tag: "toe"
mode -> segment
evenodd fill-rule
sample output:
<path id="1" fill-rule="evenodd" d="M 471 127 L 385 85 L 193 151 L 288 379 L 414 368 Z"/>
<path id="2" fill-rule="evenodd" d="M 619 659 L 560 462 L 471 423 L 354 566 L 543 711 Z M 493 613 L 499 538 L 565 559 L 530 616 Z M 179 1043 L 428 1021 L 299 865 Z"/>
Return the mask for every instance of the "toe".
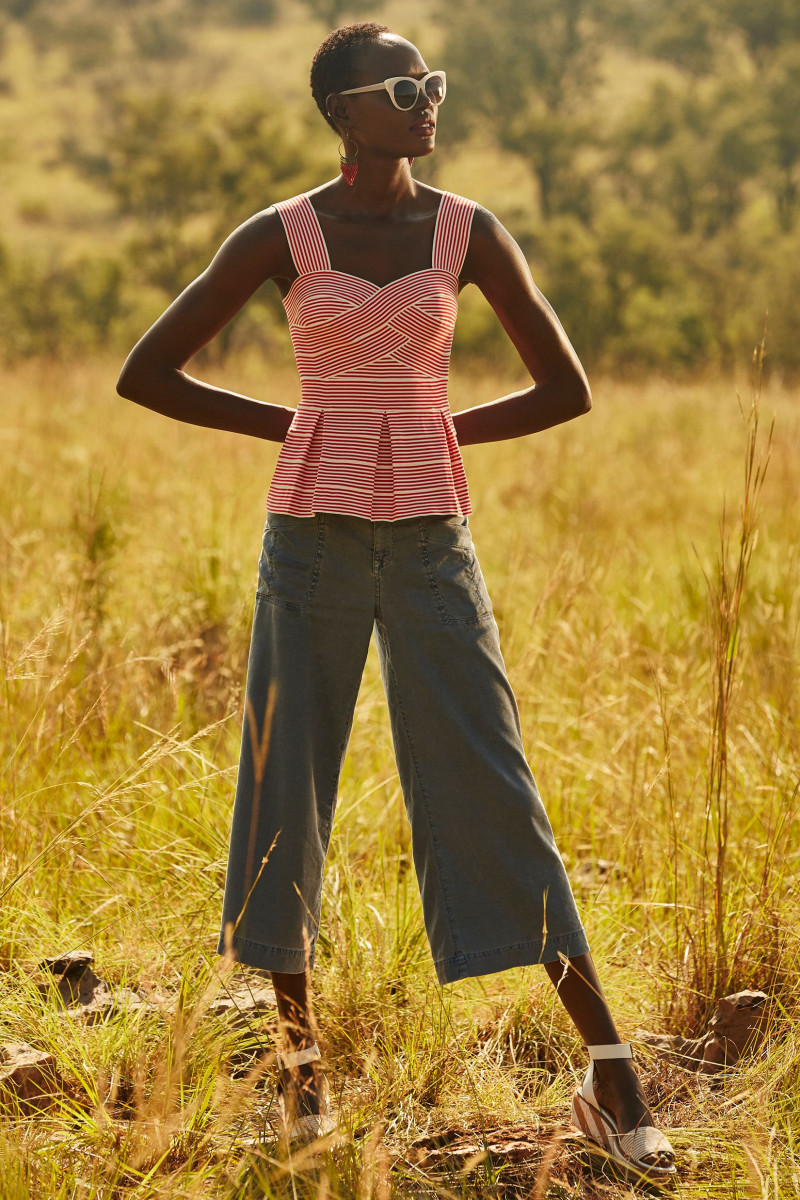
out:
<path id="1" fill-rule="evenodd" d="M 642 1158 L 642 1162 L 649 1166 L 652 1166 L 659 1169 L 668 1170 L 674 1165 L 674 1156 L 671 1152 L 661 1151 L 645 1154 Z"/>

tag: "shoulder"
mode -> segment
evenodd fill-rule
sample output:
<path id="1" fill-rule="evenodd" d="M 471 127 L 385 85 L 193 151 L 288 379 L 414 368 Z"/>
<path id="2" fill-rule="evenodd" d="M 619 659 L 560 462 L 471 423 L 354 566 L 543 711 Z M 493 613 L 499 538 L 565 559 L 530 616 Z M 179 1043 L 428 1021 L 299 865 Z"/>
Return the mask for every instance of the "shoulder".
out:
<path id="1" fill-rule="evenodd" d="M 244 252 L 254 250 L 277 239 L 282 229 L 282 222 L 275 204 L 257 212 L 245 220 L 230 233 L 224 244 Z"/>
<path id="2" fill-rule="evenodd" d="M 471 228 L 472 232 L 472 239 L 477 245 L 496 246 L 511 236 L 493 212 L 476 201 L 458 197 L 466 204 L 470 205 L 473 209 Z"/>
<path id="3" fill-rule="evenodd" d="M 270 279 L 287 277 L 293 270 L 290 251 L 281 216 L 276 205 L 272 204 L 250 216 L 230 232 L 218 248 L 204 275 L 207 281 L 217 289 L 232 289 L 253 288 Z"/>
<path id="4" fill-rule="evenodd" d="M 446 199 L 451 208 L 469 210 L 475 208 L 477 202 L 458 193 L 445 189 L 439 189 L 425 185 L 427 193 L 433 198 L 442 197 L 442 207 Z"/>
<path id="5" fill-rule="evenodd" d="M 255 213 L 244 221 L 231 232 L 220 247 L 220 251 L 226 259 L 251 260 L 263 263 L 270 268 L 279 268 L 282 264 L 287 246 L 283 220 L 279 209 L 292 201 L 279 201 Z"/>
<path id="6" fill-rule="evenodd" d="M 507 230 L 493 213 L 475 200 L 453 192 L 443 192 L 449 199 L 451 206 L 463 211 L 468 215 L 470 228 L 470 247 L 475 247 L 476 251 L 496 249 L 513 240 Z"/>
<path id="7" fill-rule="evenodd" d="M 288 210 L 298 209 L 306 197 L 306 192 L 277 201 L 255 213 L 244 221 L 230 234 L 245 244 L 249 242 L 255 243 L 263 240 L 280 239 L 283 235 L 283 217 Z"/>
<path id="8" fill-rule="evenodd" d="M 468 231 L 467 248 L 460 273 L 461 284 L 473 282 L 483 290 L 490 285 L 491 278 L 504 264 L 507 269 L 520 271 L 524 262 L 527 267 L 522 251 L 515 240 L 493 212 L 475 200 L 453 192 L 443 191 L 442 196 L 449 198 L 451 216 L 454 210 L 465 218 L 463 224 Z"/>
<path id="9" fill-rule="evenodd" d="M 512 235 L 492 211 L 476 202 L 469 202 L 474 205 L 468 249 L 463 266 L 462 277 L 466 282 L 475 282 L 480 288 L 493 274 L 497 275 L 502 270 L 518 272 L 524 267 L 527 272 L 528 265 L 522 250 Z"/>

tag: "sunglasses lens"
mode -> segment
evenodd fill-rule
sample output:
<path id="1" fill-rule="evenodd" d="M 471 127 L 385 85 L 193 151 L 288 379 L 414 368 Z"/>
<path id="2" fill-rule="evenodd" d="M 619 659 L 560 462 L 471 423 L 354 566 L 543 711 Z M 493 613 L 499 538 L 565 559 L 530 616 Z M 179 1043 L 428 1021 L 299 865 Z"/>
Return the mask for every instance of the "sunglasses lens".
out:
<path id="1" fill-rule="evenodd" d="M 408 80 L 399 80 L 394 86 L 394 98 L 399 108 L 410 109 L 416 105 L 418 90 L 410 79 Z M 434 75 L 427 81 L 425 89 L 428 99 L 438 105 L 444 99 L 445 91 L 445 80 L 439 75 Z"/>
<path id="2" fill-rule="evenodd" d="M 401 80 L 394 84 L 394 97 L 397 104 L 400 108 L 406 109 L 410 109 L 414 107 L 416 101 L 418 90 L 411 80 Z"/>
<path id="3" fill-rule="evenodd" d="M 438 75 L 434 75 L 427 81 L 426 88 L 426 92 L 431 101 L 435 104 L 439 104 L 443 100 L 445 93 L 445 83 L 443 78 Z"/>

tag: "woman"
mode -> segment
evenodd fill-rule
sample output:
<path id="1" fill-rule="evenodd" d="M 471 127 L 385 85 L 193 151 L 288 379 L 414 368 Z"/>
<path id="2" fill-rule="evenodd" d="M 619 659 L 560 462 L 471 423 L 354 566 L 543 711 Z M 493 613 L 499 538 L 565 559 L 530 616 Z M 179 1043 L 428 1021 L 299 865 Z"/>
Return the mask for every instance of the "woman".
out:
<path id="1" fill-rule="evenodd" d="M 322 874 L 341 767 L 371 634 L 375 632 L 430 946 L 440 983 L 541 961 L 589 1050 L 589 1068 L 573 1099 L 572 1121 L 627 1166 L 652 1179 L 674 1175 L 673 1149 L 653 1124 L 637 1074 L 607 1006 L 552 831 L 522 749 L 518 710 L 505 671 L 491 605 L 467 524 L 471 505 L 458 446 L 526 435 L 585 414 L 592 404 L 584 371 L 555 314 L 534 284 L 522 251 L 496 218 L 473 201 L 415 182 L 409 164 L 434 150 L 437 112 L 446 90 L 445 74 L 430 71 L 414 45 L 375 22 L 333 30 L 313 57 L 311 92 L 325 119 L 349 147 L 337 179 L 259 212 L 230 235 L 207 268 L 172 304 L 132 350 L 117 385 L 120 394 L 171 417 L 283 443 L 269 492 L 247 680 L 246 705 L 219 950 L 231 949 L 242 962 L 271 973 L 278 1001 L 284 1050 L 279 1088 L 289 1137 L 315 1135 L 331 1128 L 310 1020 L 309 976 L 316 944 Z M 283 296 L 303 388 L 298 410 L 258 401 L 196 381 L 181 369 L 269 278 Z M 487 296 L 536 385 L 452 416 L 447 403 L 447 377 L 458 291 L 471 281 Z"/>

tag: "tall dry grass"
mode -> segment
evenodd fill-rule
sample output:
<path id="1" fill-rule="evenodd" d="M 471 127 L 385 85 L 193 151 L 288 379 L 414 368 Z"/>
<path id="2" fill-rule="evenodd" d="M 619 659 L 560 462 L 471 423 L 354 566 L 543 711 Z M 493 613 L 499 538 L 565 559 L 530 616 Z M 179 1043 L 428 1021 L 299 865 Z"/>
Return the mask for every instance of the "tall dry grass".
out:
<path id="1" fill-rule="evenodd" d="M 584 1051 L 543 972 L 533 967 L 439 989 L 430 965 L 374 645 L 362 683 L 327 870 L 315 985 L 320 1035 L 348 1138 L 316 1170 L 249 1145 L 272 1101 L 272 1016 L 237 1024 L 215 1012 L 215 997 L 241 985 L 240 974 L 214 955 L 240 726 L 243 682 L 264 499 L 278 447 L 173 424 L 114 395 L 115 362 L 70 367 L 32 364 L 4 376 L 0 569 L 2 640 L 2 1041 L 26 1041 L 55 1055 L 66 1086 L 60 1101 L 36 1116 L 7 1110 L 0 1145 L 0 1191 L 4 1197 L 219 1196 L 622 1196 L 623 1186 L 593 1176 L 571 1143 L 558 1141 Z M 641 1028 L 697 1035 L 723 991 L 760 986 L 774 999 L 768 1040 L 721 1084 L 641 1057 L 650 1100 L 680 1153 L 684 1195 L 780 1198 L 800 1195 L 797 1139 L 797 809 L 800 754 L 797 633 L 800 614 L 795 465 L 800 435 L 793 395 L 755 380 L 742 412 L 734 388 L 595 382 L 591 416 L 537 437 L 463 449 L 475 510 L 470 520 L 521 714 L 525 745 L 577 893 L 599 971 L 624 1037 Z M 105 979 L 138 988 L 150 1003 L 95 1026 L 71 1022 L 36 985 L 36 964 L 48 954 L 90 947 Z M 424 1167 L 408 1153 L 413 1139 L 458 1126 L 481 1139 L 500 1122 L 541 1132 L 540 1158 L 514 1165 L 480 1152 L 468 1170 Z M 243 360 L 209 379 L 286 403 L 296 399 L 295 376 Z M 510 392 L 520 380 L 453 376 L 454 410 Z"/>

